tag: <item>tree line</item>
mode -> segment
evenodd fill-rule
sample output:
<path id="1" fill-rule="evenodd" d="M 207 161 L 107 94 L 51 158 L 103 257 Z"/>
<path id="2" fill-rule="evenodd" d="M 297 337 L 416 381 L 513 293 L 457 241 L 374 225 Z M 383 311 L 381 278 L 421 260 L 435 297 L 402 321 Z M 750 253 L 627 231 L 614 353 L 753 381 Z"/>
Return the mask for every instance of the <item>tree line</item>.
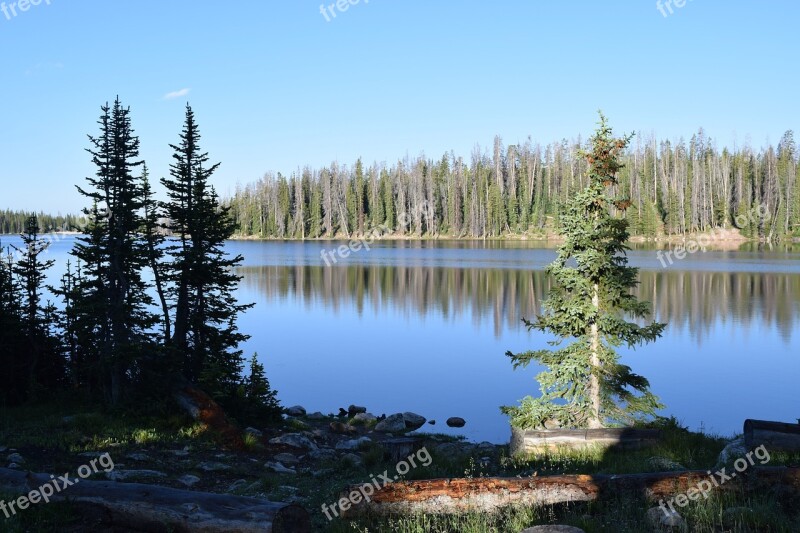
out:
<path id="1" fill-rule="evenodd" d="M 232 198 L 227 199 L 239 235 L 289 239 L 351 237 L 385 225 L 401 236 L 485 238 L 509 235 L 539 236 L 558 233 L 568 200 L 588 185 L 586 160 L 581 156 L 586 147 L 580 138 L 542 145 L 531 140 L 506 147 L 496 136 L 490 153 L 477 146 L 468 159 L 451 151 L 438 159 L 408 156 L 392 164 L 376 163 L 367 166 L 360 158 L 352 167 L 335 162 L 319 170 L 306 166 L 288 175 L 269 172 L 261 180 L 238 187 Z M 624 166 L 612 191 L 623 199 L 618 208 L 630 225 L 631 235 L 654 237 L 737 228 L 747 237 L 775 240 L 800 235 L 800 198 L 798 153 L 792 130 L 787 131 L 776 146 L 755 149 L 748 145 L 721 148 L 701 129 L 688 140 L 669 141 L 638 135 L 619 159 Z M 766 214 L 739 226 L 735 218 L 760 206 Z M 403 224 L 402 213 L 411 223 Z"/>
<path id="2" fill-rule="evenodd" d="M 36 215 L 38 223 L 43 232 L 64 231 L 70 231 L 84 226 L 87 220 L 83 217 L 78 215 L 52 215 L 41 212 Z M 28 220 L 32 213 L 24 211 L 5 209 L 0 212 L 0 234 L 20 234 L 25 232 Z"/>
<path id="3" fill-rule="evenodd" d="M 221 205 L 210 179 L 218 167 L 200 147 L 200 133 L 192 109 L 187 105 L 184 126 L 172 151 L 169 177 L 160 179 L 168 194 L 164 202 L 155 199 L 146 164 L 139 156 L 139 139 L 132 128 L 130 110 L 117 101 L 101 108 L 97 134 L 89 136 L 88 153 L 95 171 L 78 190 L 88 205 L 83 212 L 86 221 L 59 284 L 45 285 L 45 274 L 54 262 L 41 259 L 50 242 L 42 237 L 43 223 L 37 215 L 27 216 L 22 234 L 23 245 L 9 249 L 0 265 L 0 362 L 3 366 L 0 398 L 9 405 L 35 400 L 62 389 L 117 407 L 133 401 L 140 405 L 163 405 L 169 391 L 184 383 L 196 384 L 234 413 L 269 418 L 279 414 L 278 404 L 255 354 L 245 375 L 245 360 L 239 344 L 248 337 L 237 328 L 237 316 L 252 306 L 239 303 L 234 295 L 241 278 L 233 270 L 244 258 L 226 254 L 222 247 L 235 230 L 228 208 Z M 42 301 L 45 287 L 62 302 L 59 307 Z"/>

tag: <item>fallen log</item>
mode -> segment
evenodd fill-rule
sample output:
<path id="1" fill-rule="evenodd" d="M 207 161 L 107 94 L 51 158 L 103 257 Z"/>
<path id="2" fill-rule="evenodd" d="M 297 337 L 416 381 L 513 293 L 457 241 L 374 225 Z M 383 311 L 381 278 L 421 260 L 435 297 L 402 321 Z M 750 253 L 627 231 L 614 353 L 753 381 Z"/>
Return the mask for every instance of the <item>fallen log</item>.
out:
<path id="1" fill-rule="evenodd" d="M 745 445 L 749 451 L 763 445 L 770 451 L 782 451 L 793 452 L 800 451 L 800 424 L 767 421 L 747 419 L 744 423 L 743 430 Z"/>
<path id="2" fill-rule="evenodd" d="M 510 444 L 510 455 L 541 453 L 545 451 L 550 451 L 563 447 L 574 449 L 594 445 L 627 449 L 635 449 L 656 443 L 660 437 L 660 431 L 653 429 L 625 428 L 569 429 L 522 430 L 512 427 L 512 434 Z"/>
<path id="3" fill-rule="evenodd" d="M 54 481 L 48 474 L 26 473 L 22 471 L 0 468 L 0 489 L 13 494 L 28 496 L 34 491 L 39 491 L 38 505 L 45 505 L 40 494 L 53 492 L 48 501 L 68 501 L 79 506 L 99 510 L 105 522 L 118 527 L 148 532 L 175 531 L 185 533 L 213 533 L 232 532 L 241 533 L 272 532 L 276 533 L 291 532 L 303 533 L 312 531 L 308 511 L 298 505 L 272 502 L 255 498 L 221 494 L 203 493 L 151 485 L 79 479 L 71 486 L 63 487 L 60 491 L 39 489 L 48 485 L 52 490 Z M 60 488 L 64 481 L 59 481 Z"/>
<path id="4" fill-rule="evenodd" d="M 632 494 L 642 496 L 654 502 L 697 489 L 699 484 L 705 481 L 712 490 L 738 491 L 745 490 L 763 490 L 767 487 L 784 486 L 800 494 L 800 468 L 775 467 L 751 469 L 746 476 L 735 476 L 723 483 L 712 483 L 709 473 L 704 470 L 616 475 L 569 475 L 520 478 L 467 478 L 402 481 L 388 484 L 373 493 L 374 486 L 369 484 L 348 486 L 342 493 L 339 506 L 343 517 L 350 518 L 367 514 L 385 515 L 426 513 L 435 514 L 457 514 L 469 511 L 492 512 L 507 506 L 538 506 L 572 502 L 584 502 L 619 494 Z"/>

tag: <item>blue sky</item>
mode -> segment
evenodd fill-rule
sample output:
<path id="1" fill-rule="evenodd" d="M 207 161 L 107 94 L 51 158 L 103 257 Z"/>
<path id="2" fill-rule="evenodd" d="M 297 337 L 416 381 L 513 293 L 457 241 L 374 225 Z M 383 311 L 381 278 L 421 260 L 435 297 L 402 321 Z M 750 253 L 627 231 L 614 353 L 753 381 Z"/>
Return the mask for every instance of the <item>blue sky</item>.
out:
<path id="1" fill-rule="evenodd" d="M 221 166 L 214 183 L 223 195 L 271 170 L 289 173 L 303 165 L 323 166 L 335 159 L 350 165 L 360 155 L 367 161 L 391 161 L 423 152 L 437 158 L 450 149 L 467 156 L 477 142 L 487 148 L 498 133 L 508 145 L 531 137 L 542 142 L 592 133 L 598 108 L 602 108 L 618 131 L 642 130 L 673 139 L 690 136 L 701 126 L 722 144 L 750 142 L 756 147 L 777 142 L 784 130 L 799 127 L 797 26 L 800 4 L 793 0 L 767 2 L 692 0 L 663 17 L 652 0 L 592 1 L 501 1 L 363 0 L 327 21 L 317 0 L 215 2 L 174 0 L 165 1 L 43 0 L 21 12 L 18 1 L 5 0 L 7 16 L 0 9 L 0 207 L 73 213 L 85 204 L 73 187 L 94 171 L 86 154 L 87 134 L 95 134 L 100 105 L 118 95 L 131 108 L 134 127 L 142 140 L 142 154 L 156 178 L 168 173 L 169 143 L 177 141 L 187 100 L 193 105 L 203 136 L 203 146 Z M 184 90 L 189 93 L 171 99 L 164 95 Z"/>

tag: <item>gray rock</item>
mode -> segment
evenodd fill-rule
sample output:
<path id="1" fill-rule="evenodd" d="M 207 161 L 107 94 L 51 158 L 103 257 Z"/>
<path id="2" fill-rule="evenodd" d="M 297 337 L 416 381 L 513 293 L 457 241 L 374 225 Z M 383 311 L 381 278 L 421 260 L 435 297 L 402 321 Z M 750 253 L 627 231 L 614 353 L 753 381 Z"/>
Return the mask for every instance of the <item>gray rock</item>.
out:
<path id="1" fill-rule="evenodd" d="M 231 467 L 223 463 L 210 461 L 211 462 L 203 462 L 196 467 L 204 471 L 211 472 L 229 470 Z"/>
<path id="2" fill-rule="evenodd" d="M 576 527 L 565 525 L 540 525 L 524 529 L 520 533 L 586 533 L 581 529 Z"/>
<path id="3" fill-rule="evenodd" d="M 370 413 L 358 413 L 353 417 L 352 422 L 354 424 L 358 424 L 369 425 L 377 421 L 377 417 Z"/>
<path id="4" fill-rule="evenodd" d="M 329 448 L 318 448 L 317 450 L 313 450 L 309 452 L 308 456 L 315 460 L 331 460 L 335 458 L 336 454 L 334 450 Z"/>
<path id="5" fill-rule="evenodd" d="M 468 455 L 474 447 L 468 443 L 452 442 L 445 442 L 447 443 L 442 443 L 436 446 L 436 449 L 439 454 L 446 457 Z"/>
<path id="6" fill-rule="evenodd" d="M 21 454 L 17 453 L 12 453 L 7 456 L 7 461 L 11 463 L 24 464 L 25 460 Z"/>
<path id="7" fill-rule="evenodd" d="M 297 464 L 301 461 L 294 455 L 289 453 L 280 453 L 275 456 L 274 459 L 279 462 L 285 465 L 292 465 Z"/>
<path id="8" fill-rule="evenodd" d="M 312 476 L 316 478 L 327 477 L 332 475 L 336 473 L 336 471 L 332 469 L 328 468 L 327 468 L 312 472 Z"/>
<path id="9" fill-rule="evenodd" d="M 249 434 L 259 438 L 263 436 L 263 432 L 253 427 L 249 427 L 244 430 L 244 434 Z"/>
<path id="10" fill-rule="evenodd" d="M 326 416 L 326 415 L 318 411 L 307 415 L 308 420 L 323 420 L 329 417 Z"/>
<path id="11" fill-rule="evenodd" d="M 738 458 L 745 456 L 747 452 L 744 442 L 743 436 L 730 441 L 720 453 L 718 459 L 717 466 L 724 465 L 734 461 Z"/>
<path id="12" fill-rule="evenodd" d="M 368 412 L 366 407 L 353 405 L 351 404 L 348 408 L 348 415 L 352 417 L 356 415 L 357 414 L 364 413 Z"/>
<path id="13" fill-rule="evenodd" d="M 194 485 L 200 482 L 200 478 L 196 476 L 187 474 L 180 477 L 177 481 L 182 484 L 188 488 L 190 488 Z"/>
<path id="14" fill-rule="evenodd" d="M 143 461 L 148 461 L 151 459 L 147 454 L 140 452 L 136 452 L 126 455 L 126 458 L 136 461 L 145 462 Z"/>
<path id="15" fill-rule="evenodd" d="M 319 448 L 313 441 L 306 436 L 299 433 L 289 433 L 269 440 L 269 444 L 282 444 L 298 448 L 309 450 L 315 450 Z"/>
<path id="16" fill-rule="evenodd" d="M 302 416 L 306 416 L 306 409 L 299 405 L 289 407 L 285 409 L 285 413 L 290 416 L 296 416 L 294 417 Z"/>
<path id="17" fill-rule="evenodd" d="M 401 432 L 406 430 L 406 423 L 403 414 L 398 413 L 389 416 L 385 419 L 377 423 L 375 427 L 375 431 L 396 433 Z"/>
<path id="18" fill-rule="evenodd" d="M 119 469 L 105 473 L 106 478 L 113 481 L 124 481 L 130 479 L 136 479 L 157 478 L 168 477 L 165 473 L 153 470 L 117 470 Z"/>
<path id="19" fill-rule="evenodd" d="M 416 430 L 423 426 L 427 420 L 426 418 L 422 416 L 412 412 L 405 412 L 402 414 L 407 429 Z"/>
<path id="20" fill-rule="evenodd" d="M 20 469 L 21 467 L 17 463 L 13 463 L 13 462 L 9 464 L 7 468 L 10 469 Z"/>
<path id="21" fill-rule="evenodd" d="M 234 492 L 243 488 L 248 484 L 246 480 L 242 479 L 239 479 L 235 481 L 228 487 L 227 491 L 230 492 Z"/>
<path id="22" fill-rule="evenodd" d="M 670 531 L 676 529 L 682 531 L 687 530 L 687 526 L 685 521 L 680 514 L 665 507 L 654 507 L 649 509 L 646 514 L 647 519 L 651 526 L 657 531 Z"/>
<path id="23" fill-rule="evenodd" d="M 271 461 L 266 463 L 265 462 L 265 467 L 270 470 L 277 473 L 290 474 L 298 474 L 294 469 L 288 468 L 279 462 L 277 461 Z"/>
<path id="24" fill-rule="evenodd" d="M 0 453 L 4 453 L 9 449 L 6 446 L 0 446 Z"/>
<path id="25" fill-rule="evenodd" d="M 359 455 L 351 453 L 343 455 L 341 459 L 344 463 L 348 464 L 348 463 L 354 467 L 359 467 L 363 466 L 363 459 Z"/>
<path id="26" fill-rule="evenodd" d="M 449 427 L 460 428 L 465 426 L 466 422 L 463 418 L 457 417 L 451 417 L 446 420 L 446 425 Z"/>
<path id="27" fill-rule="evenodd" d="M 366 436 L 364 436 L 357 439 L 347 440 L 341 441 L 336 444 L 335 449 L 338 450 L 344 450 L 351 451 L 359 449 L 361 446 L 372 442 L 372 439 Z"/>
<path id="28" fill-rule="evenodd" d="M 189 455 L 189 452 L 186 450 L 169 450 L 166 452 L 177 457 L 185 457 Z"/>

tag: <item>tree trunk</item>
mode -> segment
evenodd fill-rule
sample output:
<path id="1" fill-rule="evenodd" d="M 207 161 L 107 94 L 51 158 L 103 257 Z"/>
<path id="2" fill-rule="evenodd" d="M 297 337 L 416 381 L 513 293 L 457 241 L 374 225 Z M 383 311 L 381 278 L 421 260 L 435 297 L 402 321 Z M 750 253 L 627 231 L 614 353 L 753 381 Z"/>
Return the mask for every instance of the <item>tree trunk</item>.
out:
<path id="1" fill-rule="evenodd" d="M 750 450 L 763 445 L 771 452 L 775 451 L 796 452 L 800 451 L 800 424 L 795 424 L 747 419 L 744 423 L 744 427 L 743 431 L 746 449 Z"/>
<path id="2" fill-rule="evenodd" d="M 708 491 L 750 491 L 762 493 L 778 487 L 795 494 L 800 493 L 800 467 L 752 467 L 746 473 L 721 483 L 716 476 L 713 483 L 706 470 L 616 475 L 573 475 L 520 478 L 472 478 L 407 481 L 391 483 L 373 492 L 374 484 L 348 486 L 340 495 L 352 502 L 358 501 L 342 512 L 343 518 L 351 518 L 368 514 L 387 515 L 427 513 L 434 514 L 454 514 L 470 511 L 489 513 L 511 505 L 537 506 L 571 502 L 585 502 L 627 494 L 640 495 L 651 501 L 667 500 L 673 496 L 708 487 Z M 353 497 L 355 492 L 368 497 Z"/>
<path id="3" fill-rule="evenodd" d="M 0 468 L 0 488 L 16 495 L 30 494 L 32 490 L 43 494 L 53 492 L 48 501 L 68 501 L 74 505 L 102 510 L 102 520 L 116 527 L 151 532 L 169 531 L 206 533 L 311 532 L 310 514 L 300 506 L 232 495 L 196 492 L 152 485 L 106 481 L 93 481 L 81 479 L 70 486 L 62 488 L 64 481 L 58 481 L 60 490 L 55 492 L 53 479 L 48 474 L 36 474 Z"/>
<path id="4" fill-rule="evenodd" d="M 592 416 L 589 421 L 588 428 L 603 428 L 600 412 L 601 412 L 601 397 L 600 384 L 598 374 L 600 369 L 599 348 L 599 335 L 598 326 L 595 318 L 592 323 L 590 328 L 591 350 L 590 364 L 591 368 L 590 384 L 588 393 L 592 408 Z M 599 311 L 599 292 L 598 283 L 593 284 L 592 304 L 597 314 Z"/>

